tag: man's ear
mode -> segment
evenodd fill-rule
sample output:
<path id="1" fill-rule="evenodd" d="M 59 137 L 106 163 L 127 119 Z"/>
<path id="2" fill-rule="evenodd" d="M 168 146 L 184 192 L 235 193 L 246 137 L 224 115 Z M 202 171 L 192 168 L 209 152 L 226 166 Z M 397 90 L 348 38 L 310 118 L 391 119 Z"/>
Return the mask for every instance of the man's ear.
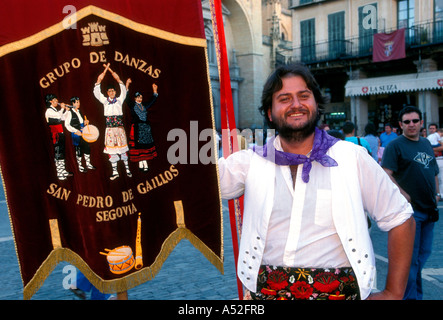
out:
<path id="1" fill-rule="evenodd" d="M 272 117 L 271 113 L 272 115 L 271 109 L 272 108 L 268 109 L 267 115 L 270 122 L 272 122 Z"/>

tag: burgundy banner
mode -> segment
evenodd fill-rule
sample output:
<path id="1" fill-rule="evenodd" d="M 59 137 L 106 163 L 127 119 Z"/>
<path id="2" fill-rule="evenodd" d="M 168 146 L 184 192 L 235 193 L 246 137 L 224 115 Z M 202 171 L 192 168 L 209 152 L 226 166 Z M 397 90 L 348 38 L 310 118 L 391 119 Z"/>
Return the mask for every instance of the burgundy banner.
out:
<path id="1" fill-rule="evenodd" d="M 373 44 L 373 62 L 380 62 L 401 59 L 406 57 L 405 48 L 405 29 L 400 29 L 396 31 L 388 34 L 383 33 L 379 33 L 374 35 Z"/>
<path id="2" fill-rule="evenodd" d="M 222 212 L 215 156 L 214 126 L 202 15 L 201 0 L 141 0 L 53 1 L 49 0 L 27 1 L 21 0 L 3 4 L 0 16 L 0 96 L 2 100 L 2 115 L 0 119 L 0 164 L 26 298 L 30 298 L 59 261 L 71 262 L 101 291 L 107 293 L 122 292 L 153 278 L 177 243 L 185 237 L 219 269 L 223 271 Z"/>

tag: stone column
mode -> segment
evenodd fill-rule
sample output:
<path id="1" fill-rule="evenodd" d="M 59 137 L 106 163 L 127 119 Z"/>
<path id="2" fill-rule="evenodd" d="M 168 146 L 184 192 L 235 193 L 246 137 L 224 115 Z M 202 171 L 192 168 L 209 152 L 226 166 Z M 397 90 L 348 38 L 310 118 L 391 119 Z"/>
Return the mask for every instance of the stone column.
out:
<path id="1" fill-rule="evenodd" d="M 417 106 L 423 114 L 424 119 L 425 121 L 424 126 L 427 127 L 431 123 L 435 123 L 439 124 L 439 112 L 438 97 L 436 93 L 432 91 L 428 90 L 426 91 L 422 91 L 418 93 L 418 97 Z M 417 67 L 417 73 L 430 72 L 437 71 L 437 63 L 432 59 L 421 59 L 413 62 Z"/>

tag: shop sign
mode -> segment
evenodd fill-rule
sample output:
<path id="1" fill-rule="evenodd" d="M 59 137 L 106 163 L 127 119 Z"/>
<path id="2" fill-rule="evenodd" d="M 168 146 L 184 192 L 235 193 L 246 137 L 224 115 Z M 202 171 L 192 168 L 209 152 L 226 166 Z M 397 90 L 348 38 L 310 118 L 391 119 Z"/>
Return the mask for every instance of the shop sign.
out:
<path id="1" fill-rule="evenodd" d="M 362 87 L 362 92 L 365 94 L 388 92 L 397 91 L 398 89 L 397 85 L 395 84 L 386 84 L 388 85 L 370 86 L 366 86 Z M 443 86 L 443 82 L 442 80 L 442 84 Z"/>

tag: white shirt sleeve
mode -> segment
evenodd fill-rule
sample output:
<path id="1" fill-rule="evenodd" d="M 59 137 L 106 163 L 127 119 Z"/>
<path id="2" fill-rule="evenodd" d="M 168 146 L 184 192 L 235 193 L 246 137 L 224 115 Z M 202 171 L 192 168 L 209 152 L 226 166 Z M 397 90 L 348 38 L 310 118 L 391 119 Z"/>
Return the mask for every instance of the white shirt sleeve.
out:
<path id="1" fill-rule="evenodd" d="M 245 189 L 245 183 L 246 179 L 249 169 L 250 162 L 253 152 L 252 150 L 242 150 L 232 154 L 227 158 L 220 158 L 218 162 L 219 169 L 220 181 L 221 194 L 223 199 L 232 199 L 237 198 L 243 194 Z"/>
<path id="2" fill-rule="evenodd" d="M 74 132 L 74 134 L 77 130 L 73 127 L 70 124 L 72 117 L 71 112 L 68 112 L 65 118 L 65 125 L 66 129 L 70 132 Z"/>
<path id="3" fill-rule="evenodd" d="M 101 88 L 100 84 L 96 84 L 94 87 L 93 91 L 94 95 L 98 101 L 99 100 L 101 103 L 105 103 L 106 102 L 106 98 L 101 92 Z"/>
<path id="4" fill-rule="evenodd" d="M 126 99 L 127 91 L 125 86 L 122 81 L 121 83 L 120 81 L 119 85 L 120 89 L 120 95 L 117 99 L 122 106 L 125 99 Z"/>
<path id="5" fill-rule="evenodd" d="M 358 157 L 358 165 L 360 185 L 362 192 L 363 202 L 364 208 L 382 231 L 388 231 L 397 226 L 401 225 L 412 216 L 413 210 L 411 206 L 400 192 L 399 188 L 395 185 L 387 174 L 376 161 L 375 161 L 365 152 L 359 152 Z"/>

